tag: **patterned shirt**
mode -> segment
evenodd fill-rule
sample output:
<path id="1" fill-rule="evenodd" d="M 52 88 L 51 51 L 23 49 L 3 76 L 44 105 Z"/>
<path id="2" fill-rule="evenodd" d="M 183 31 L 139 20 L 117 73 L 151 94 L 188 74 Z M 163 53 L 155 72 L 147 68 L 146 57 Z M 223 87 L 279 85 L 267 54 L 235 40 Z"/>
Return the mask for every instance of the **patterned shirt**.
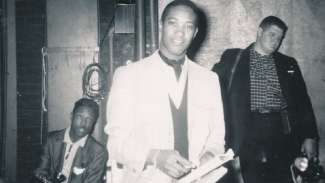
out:
<path id="1" fill-rule="evenodd" d="M 286 107 L 286 103 L 284 99 L 282 94 L 276 69 L 274 59 L 272 55 L 262 55 L 256 52 L 253 47 L 250 51 L 250 81 L 251 87 L 250 85 L 251 101 L 251 111 L 271 110 L 278 111 Z"/>

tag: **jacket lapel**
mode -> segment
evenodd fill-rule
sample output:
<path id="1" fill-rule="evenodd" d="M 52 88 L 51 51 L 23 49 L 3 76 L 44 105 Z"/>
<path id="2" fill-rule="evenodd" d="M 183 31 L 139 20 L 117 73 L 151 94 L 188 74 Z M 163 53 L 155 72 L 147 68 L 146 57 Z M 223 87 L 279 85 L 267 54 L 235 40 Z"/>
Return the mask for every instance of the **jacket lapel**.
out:
<path id="1" fill-rule="evenodd" d="M 237 128 L 230 129 L 235 134 L 237 134 L 235 138 L 231 139 L 230 143 L 234 145 L 233 147 L 236 153 L 238 151 L 243 140 L 246 132 L 250 125 L 249 123 L 251 118 L 250 107 L 250 71 L 249 73 L 250 65 L 250 46 L 243 51 L 240 61 L 239 59 L 238 67 L 233 78 L 232 88 L 229 94 L 229 100 L 230 98 L 229 105 L 236 110 L 232 110 L 231 116 L 231 120 Z"/>
<path id="2" fill-rule="evenodd" d="M 250 109 L 250 71 L 249 73 L 250 65 L 250 57 L 249 59 L 250 50 L 251 46 L 246 49 L 243 52 L 238 64 L 233 80 L 232 86 L 233 88 L 231 94 L 235 99 L 236 100 L 240 101 L 241 105 L 242 105 L 249 106 L 242 109 Z"/>
<path id="3" fill-rule="evenodd" d="M 64 129 L 61 134 L 57 137 L 55 142 L 54 149 L 55 152 L 52 154 L 57 155 L 56 157 L 56 161 L 54 161 L 55 165 L 55 168 L 56 172 L 54 172 L 55 174 L 62 170 L 64 158 L 65 151 L 66 147 L 66 143 L 63 142 L 65 131 Z"/>
<path id="4" fill-rule="evenodd" d="M 62 171 L 64 159 L 64 156 L 66 147 L 66 143 L 62 142 L 61 142 L 60 146 L 60 150 L 59 159 L 58 159 L 59 161 L 57 170 L 58 170 Z M 56 173 L 58 173 L 57 171 Z"/>

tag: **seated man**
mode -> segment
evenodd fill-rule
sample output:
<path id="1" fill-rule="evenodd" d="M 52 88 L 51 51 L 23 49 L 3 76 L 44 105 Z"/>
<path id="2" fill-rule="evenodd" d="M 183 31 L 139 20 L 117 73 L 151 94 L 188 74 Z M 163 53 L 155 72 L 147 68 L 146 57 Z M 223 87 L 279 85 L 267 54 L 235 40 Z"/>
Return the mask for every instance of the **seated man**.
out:
<path id="1" fill-rule="evenodd" d="M 106 162 L 108 158 L 108 154 L 105 148 L 94 139 L 90 134 L 91 134 L 99 115 L 99 107 L 97 103 L 90 99 L 82 98 L 75 103 L 72 113 L 71 126 L 62 130 L 51 132 L 44 147 L 41 157 L 41 163 L 35 171 L 34 174 L 38 179 L 46 179 L 53 182 L 74 183 L 100 183 L 105 172 Z"/>

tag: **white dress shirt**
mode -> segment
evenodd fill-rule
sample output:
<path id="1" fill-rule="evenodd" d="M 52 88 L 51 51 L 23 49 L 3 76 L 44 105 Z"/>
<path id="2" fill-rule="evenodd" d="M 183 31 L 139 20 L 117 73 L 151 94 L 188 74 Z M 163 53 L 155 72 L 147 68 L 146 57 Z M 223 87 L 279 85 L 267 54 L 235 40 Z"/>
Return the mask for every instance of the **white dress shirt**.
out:
<path id="1" fill-rule="evenodd" d="M 166 82 L 168 89 L 168 93 L 170 97 L 174 103 L 177 108 L 179 108 L 180 105 L 183 97 L 184 89 L 186 84 L 188 67 L 188 62 L 189 61 L 185 60 L 183 65 L 182 66 L 182 71 L 178 80 L 176 76 L 173 67 L 170 66 L 161 60 L 161 64 L 163 69 L 163 73 L 167 79 L 167 82 Z"/>
<path id="2" fill-rule="evenodd" d="M 64 157 L 62 171 L 61 173 L 66 177 L 66 180 L 62 183 L 67 183 L 68 180 L 71 173 L 72 166 L 74 159 L 75 156 L 79 147 L 84 147 L 85 144 L 88 137 L 88 135 L 84 137 L 73 143 L 71 139 L 69 134 L 71 129 L 72 128 L 68 127 L 65 132 L 63 143 L 64 142 L 66 143 L 66 147 Z"/>

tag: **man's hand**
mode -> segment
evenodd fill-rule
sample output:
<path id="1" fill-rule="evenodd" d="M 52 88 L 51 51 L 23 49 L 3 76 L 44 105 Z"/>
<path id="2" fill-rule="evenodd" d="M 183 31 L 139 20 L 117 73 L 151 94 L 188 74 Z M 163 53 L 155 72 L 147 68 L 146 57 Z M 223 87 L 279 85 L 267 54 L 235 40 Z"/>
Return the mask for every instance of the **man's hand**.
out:
<path id="1" fill-rule="evenodd" d="M 42 170 L 37 170 L 33 172 L 33 175 L 31 183 L 32 182 L 46 182 L 48 180 L 48 176 L 47 172 L 46 172 Z"/>
<path id="2" fill-rule="evenodd" d="M 182 157 L 177 151 L 171 150 L 159 150 L 156 161 L 156 165 L 158 169 L 159 169 L 168 175 L 172 177 L 177 179 L 190 172 L 192 168 L 195 168 L 195 165 L 191 162 Z"/>
<path id="3" fill-rule="evenodd" d="M 35 170 L 33 173 L 33 175 L 37 176 L 41 176 L 46 177 L 48 176 L 47 172 L 43 170 Z"/>
<path id="4" fill-rule="evenodd" d="M 200 165 L 203 165 L 204 164 L 213 158 L 214 158 L 214 154 L 211 152 L 209 151 L 207 151 L 204 153 L 203 154 L 200 158 Z"/>
<path id="5" fill-rule="evenodd" d="M 314 139 L 308 138 L 306 139 L 305 139 L 302 145 L 301 150 L 302 152 L 306 154 L 308 159 L 313 159 L 311 158 L 317 157 L 317 143 Z"/>

